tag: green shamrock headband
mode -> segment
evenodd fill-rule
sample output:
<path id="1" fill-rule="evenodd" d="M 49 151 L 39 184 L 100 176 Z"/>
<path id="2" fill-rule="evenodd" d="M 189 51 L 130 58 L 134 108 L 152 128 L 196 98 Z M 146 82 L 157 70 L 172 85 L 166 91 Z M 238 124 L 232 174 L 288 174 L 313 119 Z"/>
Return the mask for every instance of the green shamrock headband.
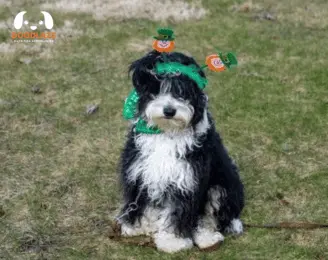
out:
<path id="1" fill-rule="evenodd" d="M 157 51 L 163 53 L 164 63 L 157 63 L 155 66 L 154 72 L 159 75 L 166 74 L 173 74 L 180 73 L 190 78 L 197 84 L 200 89 L 204 89 L 208 82 L 206 79 L 201 76 L 198 72 L 204 68 L 208 68 L 213 71 L 220 72 L 233 67 L 238 64 L 237 60 L 234 54 L 230 52 L 226 54 L 220 52 L 217 54 L 212 54 L 206 57 L 206 64 L 199 69 L 196 66 L 192 65 L 187 66 L 177 62 L 167 62 L 165 54 L 172 51 L 174 48 L 174 35 L 173 30 L 166 28 L 157 29 L 158 35 L 154 37 L 153 48 Z M 130 120 L 135 118 L 139 97 L 135 89 L 133 89 L 125 101 L 123 112 L 123 119 Z M 141 118 L 139 118 L 135 126 L 135 131 L 138 133 L 153 134 L 157 134 L 162 132 L 157 126 L 148 126 L 146 121 Z"/>

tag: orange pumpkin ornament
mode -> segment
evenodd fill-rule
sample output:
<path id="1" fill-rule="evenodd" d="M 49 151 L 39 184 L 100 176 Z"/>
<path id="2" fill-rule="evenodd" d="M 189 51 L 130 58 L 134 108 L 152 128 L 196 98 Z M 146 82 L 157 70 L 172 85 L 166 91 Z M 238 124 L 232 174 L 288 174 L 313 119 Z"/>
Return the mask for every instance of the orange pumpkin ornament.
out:
<path id="1" fill-rule="evenodd" d="M 219 55 L 215 54 L 213 54 L 206 57 L 206 61 L 205 62 L 209 69 L 216 72 L 220 72 L 225 70 L 226 69 L 224 64 L 220 58 Z"/>
<path id="2" fill-rule="evenodd" d="M 153 43 L 153 49 L 157 50 L 159 52 L 171 52 L 174 48 L 175 46 L 174 41 L 164 40 L 155 40 Z"/>

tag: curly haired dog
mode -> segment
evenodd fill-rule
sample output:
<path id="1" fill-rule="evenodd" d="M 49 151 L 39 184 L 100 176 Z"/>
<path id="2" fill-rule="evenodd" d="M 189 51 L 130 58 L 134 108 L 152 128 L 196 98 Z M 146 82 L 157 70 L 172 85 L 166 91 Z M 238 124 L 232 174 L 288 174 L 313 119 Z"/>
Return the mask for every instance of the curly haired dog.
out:
<path id="1" fill-rule="evenodd" d="M 157 63 L 174 62 L 188 66 L 192 65 L 199 69 L 199 75 L 205 79 L 205 75 L 193 58 L 177 52 L 166 54 L 165 60 L 162 53 L 153 51 L 131 64 L 130 70 L 134 87 L 139 96 L 136 118 L 141 118 L 146 121 L 148 126 L 157 126 L 163 131 L 158 134 L 149 134 L 136 131 L 136 124 L 137 120 L 133 120 L 121 158 L 121 180 L 124 193 L 124 204 L 119 219 L 122 235 L 127 236 L 134 236 L 144 234 L 152 236 L 158 249 L 167 252 L 174 252 L 185 249 L 191 248 L 194 244 L 200 248 L 210 247 L 224 240 L 222 233 L 228 232 L 239 234 L 243 233 L 243 225 L 239 218 L 244 205 L 244 196 L 243 185 L 239 176 L 237 167 L 229 156 L 215 127 L 213 119 L 208 110 L 208 99 L 204 92 L 200 89 L 194 80 L 181 73 L 157 75 L 154 68 Z"/>

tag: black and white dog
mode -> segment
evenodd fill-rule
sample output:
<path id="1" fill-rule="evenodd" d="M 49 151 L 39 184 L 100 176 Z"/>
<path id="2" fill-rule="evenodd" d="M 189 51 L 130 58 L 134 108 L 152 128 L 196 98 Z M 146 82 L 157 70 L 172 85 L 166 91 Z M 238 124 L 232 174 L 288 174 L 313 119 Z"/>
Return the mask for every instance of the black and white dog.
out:
<path id="1" fill-rule="evenodd" d="M 153 51 L 142 58 L 132 63 L 129 70 L 133 73 L 133 84 L 139 96 L 136 119 L 141 116 L 149 126 L 156 125 L 163 131 L 159 134 L 147 134 L 135 132 L 135 121 L 133 122 L 121 159 L 121 179 L 124 192 L 124 205 L 118 218 L 121 225 L 121 231 L 123 236 L 134 236 L 144 234 L 152 236 L 158 249 L 168 252 L 173 252 L 190 248 L 195 244 L 200 248 L 210 247 L 222 241 L 224 237 L 221 232 L 231 232 L 237 234 L 243 233 L 243 226 L 239 218 L 244 205 L 244 192 L 237 168 L 229 156 L 215 127 L 207 105 L 208 98 L 192 79 L 183 74 L 173 74 L 157 75 L 154 71 L 155 63 L 164 62 L 163 54 Z M 181 53 L 173 52 L 166 55 L 165 62 L 177 62 L 184 65 L 193 65 L 200 68 L 194 59 Z M 200 69 L 199 74 L 205 79 L 204 74 Z"/>

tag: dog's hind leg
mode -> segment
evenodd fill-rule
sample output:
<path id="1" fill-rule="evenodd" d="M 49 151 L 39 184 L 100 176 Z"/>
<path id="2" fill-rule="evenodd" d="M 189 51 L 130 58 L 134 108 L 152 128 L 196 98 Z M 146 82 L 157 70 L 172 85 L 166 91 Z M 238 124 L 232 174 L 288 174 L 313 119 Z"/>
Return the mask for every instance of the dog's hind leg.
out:
<path id="1" fill-rule="evenodd" d="M 224 236 L 219 232 L 207 225 L 202 223 L 204 221 L 200 221 L 199 225 L 193 235 L 193 239 L 195 244 L 201 249 L 203 249 L 211 247 L 217 244 L 218 244 L 224 240 Z"/>
<path id="2" fill-rule="evenodd" d="M 240 178 L 238 168 L 234 162 L 229 156 L 220 139 L 219 134 L 216 137 L 216 147 L 214 152 L 216 160 L 212 160 L 211 173 L 211 178 L 210 182 L 212 186 L 210 190 L 209 199 L 213 205 L 215 218 L 216 217 L 218 228 L 221 232 L 228 232 L 236 234 L 241 234 L 243 231 L 243 227 L 242 223 L 239 219 L 241 213 L 244 206 L 244 188 Z"/>
<path id="3" fill-rule="evenodd" d="M 243 225 L 240 219 L 239 218 L 235 218 L 231 220 L 230 224 L 225 230 L 225 232 L 231 233 L 235 235 L 239 235 L 243 233 Z"/>
<path id="4" fill-rule="evenodd" d="M 224 240 L 224 236 L 220 233 L 218 227 L 218 222 L 215 213 L 219 211 L 220 205 L 220 198 L 222 195 L 222 189 L 218 187 L 219 188 L 211 188 L 208 192 L 208 201 L 205 207 L 205 213 L 199 220 L 197 228 L 193 234 L 193 239 L 195 244 L 201 249 L 208 248 L 220 243 Z"/>
<path id="5" fill-rule="evenodd" d="M 243 233 L 243 224 L 239 218 L 240 214 L 243 204 L 241 197 L 241 193 L 233 191 L 227 191 L 224 189 L 220 189 L 224 192 L 221 192 L 221 197 L 216 197 L 216 204 L 212 202 L 214 206 L 214 215 L 216 218 L 218 227 L 221 232 L 231 233 L 235 235 L 239 235 Z"/>

